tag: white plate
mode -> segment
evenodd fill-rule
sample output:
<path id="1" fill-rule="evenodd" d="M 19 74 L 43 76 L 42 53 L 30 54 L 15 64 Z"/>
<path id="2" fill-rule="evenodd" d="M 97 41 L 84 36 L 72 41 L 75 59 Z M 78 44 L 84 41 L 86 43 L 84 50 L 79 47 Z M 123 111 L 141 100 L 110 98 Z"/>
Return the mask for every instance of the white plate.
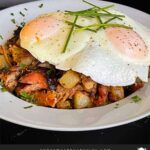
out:
<path id="1" fill-rule="evenodd" d="M 148 83 L 144 88 L 138 91 L 129 97 L 119 102 L 119 108 L 115 109 L 116 104 L 114 103 L 106 106 L 88 109 L 76 110 L 62 110 L 47 108 L 46 107 L 34 106 L 29 109 L 24 109 L 25 106 L 29 106 L 30 104 L 24 101 L 19 99 L 7 92 L 3 93 L 0 93 L 0 118 L 14 123 L 35 128 L 50 130 L 65 131 L 80 131 L 102 129 L 112 127 L 128 123 L 142 118 L 150 115 L 150 84 Z M 0 34 L 3 36 L 4 40 L 0 42 L 2 44 L 11 37 L 13 32 L 16 27 L 11 21 L 14 17 L 18 25 L 23 21 L 27 21 L 43 13 L 59 10 L 76 10 L 85 9 L 89 7 L 89 6 L 79 0 L 50 0 L 48 1 L 40 1 L 28 3 L 9 8 L 4 10 L 0 12 Z M 150 27 L 150 16 L 147 14 L 138 10 L 122 5 L 116 4 L 116 9 L 117 9 L 125 13 L 131 17 L 149 27 Z M 136 95 L 141 96 L 142 100 L 138 103 L 131 103 L 131 96 Z M 89 0 L 98 5 L 106 5 L 111 4 L 108 2 L 100 1 L 96 0 Z M 21 11 L 25 14 L 25 18 L 18 13 Z M 38 7 L 42 3 L 45 5 L 41 8 Z M 14 16 L 9 15 L 13 12 Z M 28 11 L 24 10 L 26 7 Z"/>

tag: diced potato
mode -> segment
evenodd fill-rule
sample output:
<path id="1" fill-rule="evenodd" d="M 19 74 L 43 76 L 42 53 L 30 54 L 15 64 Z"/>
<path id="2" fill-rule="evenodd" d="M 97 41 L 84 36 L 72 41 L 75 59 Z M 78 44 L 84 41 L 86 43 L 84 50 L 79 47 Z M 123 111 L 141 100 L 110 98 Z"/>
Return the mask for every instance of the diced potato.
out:
<path id="1" fill-rule="evenodd" d="M 73 100 L 74 108 L 76 109 L 87 108 L 92 107 L 93 104 L 89 96 L 88 96 L 84 93 L 79 91 L 75 93 Z"/>
<path id="2" fill-rule="evenodd" d="M 0 69 L 7 68 L 9 67 L 3 55 L 0 55 Z"/>
<path id="3" fill-rule="evenodd" d="M 57 108 L 62 109 L 71 109 L 72 108 L 71 103 L 68 99 L 67 101 L 60 101 L 56 104 Z"/>
<path id="4" fill-rule="evenodd" d="M 115 102 L 113 101 L 117 101 L 123 99 L 125 96 L 124 92 L 124 88 L 119 86 L 115 86 L 117 87 L 110 87 L 109 92 L 109 100 Z"/>
<path id="5" fill-rule="evenodd" d="M 82 83 L 84 88 L 87 92 L 91 92 L 93 88 L 97 87 L 96 86 L 96 82 L 95 82 L 89 77 L 83 76 L 82 79 Z"/>
<path id="6" fill-rule="evenodd" d="M 59 83 L 65 88 L 70 89 L 74 87 L 80 80 L 79 74 L 73 71 L 70 70 L 68 71 L 64 74 L 63 75 L 59 80 Z"/>
<path id="7" fill-rule="evenodd" d="M 10 49 L 12 53 L 14 63 L 15 61 L 18 65 L 22 64 L 25 65 L 30 65 L 33 61 L 34 59 L 31 54 L 30 54 L 25 50 L 21 48 L 14 45 L 14 46 L 10 48 Z"/>

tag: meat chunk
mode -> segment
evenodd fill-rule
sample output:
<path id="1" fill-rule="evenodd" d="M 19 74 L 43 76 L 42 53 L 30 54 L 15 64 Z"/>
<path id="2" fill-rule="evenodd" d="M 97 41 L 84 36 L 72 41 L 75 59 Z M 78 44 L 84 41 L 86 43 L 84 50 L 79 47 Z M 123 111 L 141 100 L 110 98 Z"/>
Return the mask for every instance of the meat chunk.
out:
<path id="1" fill-rule="evenodd" d="M 18 67 L 13 67 L 8 70 L 9 71 L 4 72 L 2 76 L 1 75 L 1 79 L 5 87 L 11 92 L 13 92 L 16 87 L 18 83 L 17 80 L 20 75 L 22 72 L 22 70 Z"/>
<path id="2" fill-rule="evenodd" d="M 18 93 L 19 92 L 24 91 L 28 93 L 30 93 L 30 92 L 44 89 L 48 89 L 48 84 L 46 79 L 43 73 L 42 73 L 38 71 L 32 71 L 32 72 L 27 74 L 23 76 L 19 79 L 19 83 L 25 84 L 22 86 L 18 87 L 16 92 Z"/>
<path id="3" fill-rule="evenodd" d="M 105 105 L 107 103 L 108 97 L 108 87 L 103 85 L 99 85 L 98 88 L 98 99 L 96 99 L 92 102 L 97 106 Z"/>

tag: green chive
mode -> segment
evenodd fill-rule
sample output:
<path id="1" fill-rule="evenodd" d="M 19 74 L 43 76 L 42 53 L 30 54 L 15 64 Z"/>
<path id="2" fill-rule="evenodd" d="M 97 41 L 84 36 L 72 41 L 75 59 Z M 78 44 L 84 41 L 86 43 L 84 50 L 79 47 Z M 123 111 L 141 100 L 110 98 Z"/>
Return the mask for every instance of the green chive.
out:
<path id="1" fill-rule="evenodd" d="M 71 29 L 66 41 L 64 48 L 62 52 L 64 53 L 66 50 L 70 40 L 72 34 L 76 23 L 78 18 L 78 16 L 76 16 Z"/>
<path id="2" fill-rule="evenodd" d="M 96 32 L 97 31 L 89 28 L 85 29 L 92 32 Z M 84 27 L 76 24 L 75 23 L 75 27 L 82 28 Z M 69 25 L 73 25 L 73 23 L 68 21 L 65 22 L 69 24 Z"/>
<path id="3" fill-rule="evenodd" d="M 24 107 L 24 109 L 32 108 L 34 106 L 31 105 L 29 106 Z"/>
<path id="4" fill-rule="evenodd" d="M 85 30 L 88 28 L 93 27 L 120 27 L 128 29 L 132 29 L 133 28 L 128 26 L 117 24 L 91 24 L 93 25 L 86 26 L 82 28 L 78 29 L 76 29 L 76 31 L 80 31 Z"/>
<path id="5" fill-rule="evenodd" d="M 139 96 L 136 95 L 136 96 L 131 97 L 132 101 L 136 103 L 142 100 Z"/>
<path id="6" fill-rule="evenodd" d="M 96 7 L 105 12 L 109 14 L 112 14 L 105 9 L 108 9 L 112 7 L 114 7 L 114 5 L 106 6 L 107 7 L 102 7 L 102 8 L 91 3 L 84 0 L 82 1 L 92 6 Z M 118 17 L 117 18 L 121 20 L 123 19 L 119 17 Z"/>

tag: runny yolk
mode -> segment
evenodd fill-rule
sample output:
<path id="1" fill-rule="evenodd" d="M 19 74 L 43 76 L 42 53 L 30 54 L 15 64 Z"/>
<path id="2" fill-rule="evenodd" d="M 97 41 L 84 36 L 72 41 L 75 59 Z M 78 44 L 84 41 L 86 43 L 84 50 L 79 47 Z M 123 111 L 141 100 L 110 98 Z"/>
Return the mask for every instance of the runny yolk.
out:
<path id="1" fill-rule="evenodd" d="M 118 27 L 110 27 L 106 29 L 106 34 L 108 38 L 113 45 L 116 49 L 118 51 L 123 55 L 130 57 L 128 58 L 136 59 L 140 60 L 146 58 L 148 54 L 148 51 L 146 46 L 144 42 L 140 36 L 136 32 L 131 29 L 129 29 Z"/>

